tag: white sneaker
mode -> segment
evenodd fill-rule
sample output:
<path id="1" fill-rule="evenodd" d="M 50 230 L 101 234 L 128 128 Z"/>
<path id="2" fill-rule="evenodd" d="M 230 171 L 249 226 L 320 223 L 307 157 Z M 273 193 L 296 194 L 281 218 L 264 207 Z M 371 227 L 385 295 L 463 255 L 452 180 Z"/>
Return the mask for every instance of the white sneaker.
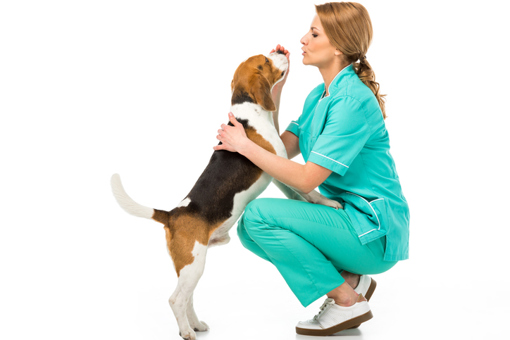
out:
<path id="1" fill-rule="evenodd" d="M 375 280 L 373 280 L 370 276 L 366 275 L 361 275 L 360 278 L 359 282 L 356 288 L 354 289 L 356 293 L 361 294 L 369 301 L 375 289 L 377 284 Z"/>
<path id="2" fill-rule="evenodd" d="M 353 306 L 343 307 L 336 304 L 332 298 L 327 298 L 320 308 L 320 311 L 313 319 L 299 322 L 296 326 L 296 330 L 297 334 L 318 336 L 325 336 L 336 333 L 360 324 L 367 321 L 373 317 L 368 303 L 364 297 L 360 294 L 357 301 Z"/>
<path id="3" fill-rule="evenodd" d="M 355 289 L 354 289 L 356 293 L 361 294 L 365 297 L 367 301 L 369 301 L 376 287 L 376 281 L 367 275 L 361 275 L 359 281 L 359 282 Z M 361 325 L 359 324 L 349 328 L 357 328 Z"/>

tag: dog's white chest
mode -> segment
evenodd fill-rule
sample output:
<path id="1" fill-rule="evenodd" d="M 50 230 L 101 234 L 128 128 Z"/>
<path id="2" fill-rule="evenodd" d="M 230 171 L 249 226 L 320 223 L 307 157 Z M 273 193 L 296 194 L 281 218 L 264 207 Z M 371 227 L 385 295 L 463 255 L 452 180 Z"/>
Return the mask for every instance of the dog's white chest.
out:
<path id="1" fill-rule="evenodd" d="M 231 110 L 235 117 L 248 120 L 250 126 L 254 128 L 256 132 L 272 145 L 275 150 L 277 155 L 287 158 L 285 147 L 273 123 L 272 113 L 263 110 L 260 105 L 247 102 L 232 106 Z"/>
<path id="2" fill-rule="evenodd" d="M 278 134 L 272 120 L 272 114 L 260 109 L 260 106 L 250 103 L 244 103 L 232 106 L 232 112 L 236 118 L 248 120 L 250 127 L 253 127 L 256 131 L 265 141 L 269 142 L 274 149 L 277 155 L 283 157 L 287 158 L 285 147 Z M 219 228 L 215 230 L 211 236 L 211 244 L 221 243 L 225 243 L 229 241 L 228 231 L 238 219 L 244 210 L 247 204 L 261 194 L 267 187 L 273 178 L 263 171 L 261 175 L 247 190 L 237 193 L 234 197 L 233 207 L 231 217 L 222 224 Z"/>

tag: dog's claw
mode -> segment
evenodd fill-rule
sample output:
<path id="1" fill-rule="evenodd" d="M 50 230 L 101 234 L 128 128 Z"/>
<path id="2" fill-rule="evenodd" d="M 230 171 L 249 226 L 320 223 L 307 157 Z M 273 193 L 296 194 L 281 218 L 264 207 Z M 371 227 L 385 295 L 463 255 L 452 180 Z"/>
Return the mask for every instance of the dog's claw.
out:
<path id="1" fill-rule="evenodd" d="M 198 326 L 197 328 L 194 324 L 193 327 L 194 331 L 202 332 L 207 331 L 209 330 L 209 326 L 205 323 L 206 322 L 200 321 L 200 325 L 196 325 Z"/>
<path id="2" fill-rule="evenodd" d="M 196 340 L 196 335 L 194 331 L 190 329 L 190 332 L 186 335 L 188 336 L 182 336 L 181 332 L 179 332 L 179 335 L 185 340 Z"/>

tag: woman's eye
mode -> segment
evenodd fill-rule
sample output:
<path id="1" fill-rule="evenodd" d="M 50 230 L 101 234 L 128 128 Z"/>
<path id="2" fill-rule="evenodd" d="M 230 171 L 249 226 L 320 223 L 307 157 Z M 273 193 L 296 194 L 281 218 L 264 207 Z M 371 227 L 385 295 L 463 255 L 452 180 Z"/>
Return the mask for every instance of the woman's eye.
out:
<path id="1" fill-rule="evenodd" d="M 312 34 L 312 35 L 314 38 L 318 36 L 317 34 Z"/>

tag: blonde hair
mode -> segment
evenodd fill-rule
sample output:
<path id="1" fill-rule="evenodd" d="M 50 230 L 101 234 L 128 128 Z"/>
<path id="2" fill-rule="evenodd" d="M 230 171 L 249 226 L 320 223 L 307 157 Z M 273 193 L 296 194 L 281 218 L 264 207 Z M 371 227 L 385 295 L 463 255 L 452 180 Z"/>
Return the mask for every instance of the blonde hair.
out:
<path id="1" fill-rule="evenodd" d="M 366 54 L 371 42 L 373 34 L 372 24 L 368 12 L 364 6 L 358 3 L 352 2 L 332 2 L 319 5 L 315 5 L 317 14 L 325 31 L 326 36 L 334 47 L 342 52 L 344 61 L 353 65 L 355 71 L 361 81 L 371 89 L 379 103 L 384 119 L 386 118 L 385 109 L 384 95 L 379 94 L 379 89 L 380 85 L 375 80 L 375 74 L 370 65 L 366 59 Z"/>

